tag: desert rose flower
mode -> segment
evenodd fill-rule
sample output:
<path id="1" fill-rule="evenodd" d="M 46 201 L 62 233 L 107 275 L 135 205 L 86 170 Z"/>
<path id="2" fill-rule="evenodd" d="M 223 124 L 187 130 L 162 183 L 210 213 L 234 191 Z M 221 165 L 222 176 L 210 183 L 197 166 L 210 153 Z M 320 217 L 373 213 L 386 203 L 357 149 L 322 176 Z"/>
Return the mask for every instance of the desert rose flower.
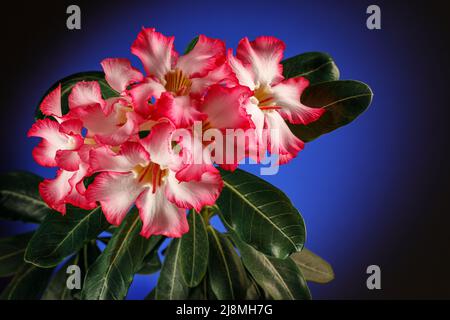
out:
<path id="1" fill-rule="evenodd" d="M 131 51 L 142 61 L 147 77 L 143 82 L 135 86 L 130 90 L 136 109 L 140 114 L 148 116 L 152 111 L 157 113 L 156 117 L 164 116 L 171 120 L 177 127 L 191 125 L 196 120 L 202 120 L 202 115 L 195 109 L 196 101 L 192 98 L 201 98 L 207 90 L 210 85 L 218 83 L 225 84 L 231 83 L 236 84 L 237 80 L 231 69 L 225 62 L 225 44 L 219 40 L 200 35 L 194 48 L 187 54 L 180 56 L 174 49 L 174 37 L 166 37 L 152 28 L 148 28 L 141 31 L 131 47 Z M 149 105 L 149 100 L 165 98 L 165 107 L 152 110 Z"/>
<path id="2" fill-rule="evenodd" d="M 274 129 L 278 131 L 278 141 L 270 141 L 270 135 L 267 135 L 270 149 L 270 144 L 278 146 L 279 163 L 284 164 L 293 159 L 304 146 L 303 142 L 293 135 L 285 121 L 295 124 L 307 124 L 317 120 L 324 113 L 324 109 L 307 107 L 300 102 L 300 97 L 303 91 L 309 84 L 308 80 L 302 77 L 293 78 L 285 80 L 282 74 L 282 67 L 281 62 L 286 45 L 282 41 L 274 37 L 262 36 L 250 42 L 247 38 L 242 39 L 238 45 L 236 57 L 234 57 L 230 49 L 228 53 L 228 60 L 236 75 L 240 84 L 246 86 L 253 91 L 253 97 L 247 107 L 247 111 L 251 116 L 255 126 L 258 140 L 262 141 L 263 129 L 269 130 Z"/>
<path id="3" fill-rule="evenodd" d="M 58 171 L 56 179 L 46 179 L 39 186 L 40 193 L 44 201 L 52 208 L 64 214 L 66 211 L 66 203 L 71 204 L 86 209 L 91 209 L 96 206 L 95 202 L 89 202 L 85 196 L 85 189 L 83 181 L 88 170 L 85 156 L 87 151 L 84 144 L 84 139 L 81 133 L 82 129 L 82 122 L 76 119 L 66 119 L 63 115 L 61 109 L 61 86 L 57 86 L 43 101 L 40 106 L 40 109 L 44 115 L 55 119 L 46 118 L 42 120 L 38 120 L 31 128 L 28 133 L 28 136 L 43 138 L 38 145 L 33 151 L 33 156 L 36 162 L 47 167 L 61 167 Z"/>
<path id="4" fill-rule="evenodd" d="M 149 136 L 137 142 L 126 142 L 120 147 L 120 151 L 116 153 L 106 146 L 92 150 L 90 156 L 91 169 L 96 172 L 100 172 L 92 184 L 88 187 L 87 196 L 90 201 L 99 201 L 107 220 L 114 225 L 119 225 L 134 203 L 139 210 L 139 214 L 143 224 L 141 234 L 146 237 L 159 234 L 171 237 L 179 237 L 188 231 L 185 209 L 195 208 L 199 212 L 204 205 L 213 205 L 222 190 L 222 181 L 219 173 L 204 172 L 199 180 L 187 182 L 179 181 L 176 177 L 176 173 L 180 165 L 180 156 L 172 147 L 171 143 L 164 143 L 170 141 L 175 128 L 170 122 L 164 122 L 154 126 Z"/>

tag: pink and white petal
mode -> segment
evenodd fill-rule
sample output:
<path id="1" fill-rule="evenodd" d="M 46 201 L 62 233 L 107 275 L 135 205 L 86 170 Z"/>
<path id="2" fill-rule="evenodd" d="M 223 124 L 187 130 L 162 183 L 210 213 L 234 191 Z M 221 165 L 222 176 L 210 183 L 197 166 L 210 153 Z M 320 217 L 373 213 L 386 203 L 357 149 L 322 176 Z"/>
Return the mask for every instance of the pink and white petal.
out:
<path id="1" fill-rule="evenodd" d="M 216 201 L 221 192 L 223 186 L 223 182 L 219 173 L 205 172 L 199 181 L 194 180 L 187 182 L 181 182 L 176 177 L 176 172 L 170 170 L 166 182 L 165 193 L 169 201 L 173 202 L 178 207 L 189 209 L 193 208 L 199 212 L 204 205 L 213 205 Z"/>
<path id="2" fill-rule="evenodd" d="M 104 146 L 90 150 L 90 162 L 89 162 L 91 171 L 96 172 L 102 171 L 125 172 L 130 172 L 135 166 L 140 165 L 145 166 L 149 161 L 149 156 L 145 149 L 138 143 L 134 142 L 127 142 L 121 146 L 121 150 L 119 154 L 115 153 L 108 146 Z"/>
<path id="3" fill-rule="evenodd" d="M 41 120 L 37 120 L 32 126 L 28 132 L 27 137 L 38 137 L 42 138 L 46 140 L 50 143 L 54 145 L 65 145 L 67 141 L 67 136 L 59 131 L 60 126 L 58 122 L 48 119 L 50 118 L 46 118 Z"/>
<path id="4" fill-rule="evenodd" d="M 200 111 L 208 116 L 207 120 L 212 127 L 222 130 L 229 129 L 235 129 L 240 128 L 245 130 L 251 126 L 250 118 L 245 109 L 245 104 L 247 104 L 251 92 L 247 87 L 241 86 L 237 86 L 232 88 L 228 88 L 218 85 L 213 85 L 210 88 L 203 102 L 199 108 Z"/>
<path id="5" fill-rule="evenodd" d="M 304 148 L 304 142 L 297 138 L 290 130 L 285 121 L 277 111 L 273 111 L 265 113 L 265 119 L 266 129 L 270 130 L 268 138 L 269 142 L 269 149 L 272 154 L 277 154 L 279 157 L 278 161 L 281 165 L 287 163 L 291 160 L 297 156 L 298 152 Z"/>
<path id="6" fill-rule="evenodd" d="M 56 153 L 55 161 L 59 167 L 67 171 L 77 171 L 81 162 L 81 159 L 77 151 L 67 150 L 58 150 Z"/>
<path id="7" fill-rule="evenodd" d="M 319 108 L 313 108 L 303 105 L 300 101 L 301 94 L 309 84 L 309 82 L 306 78 L 300 77 L 285 80 L 273 87 L 272 88 L 272 94 L 274 98 L 276 106 L 282 107 L 278 111 L 283 117 L 285 119 L 294 124 L 308 124 L 315 121 L 321 117 L 325 111 L 325 109 Z"/>
<path id="8" fill-rule="evenodd" d="M 69 182 L 69 180 L 75 173 L 60 169 L 57 173 L 56 179 L 47 179 L 39 184 L 39 191 L 42 198 L 51 208 L 63 214 L 63 216 L 66 212 L 65 199 L 67 195 L 71 192 L 72 188 Z"/>
<path id="9" fill-rule="evenodd" d="M 121 173 L 105 172 L 99 174 L 95 179 L 93 183 L 89 185 L 86 194 L 87 198 L 90 202 L 99 201 L 106 218 L 108 222 L 114 225 L 119 225 L 125 216 L 131 208 L 139 195 L 143 190 L 136 180 L 133 173 Z"/>
<path id="10" fill-rule="evenodd" d="M 244 66 L 242 62 L 240 60 L 233 56 L 233 54 L 232 49 L 229 49 L 228 54 L 228 63 L 232 69 L 236 76 L 238 80 L 240 85 L 247 86 L 252 92 L 255 88 L 255 76 L 253 73 L 251 65 L 248 65 Z"/>
<path id="11" fill-rule="evenodd" d="M 64 121 L 60 124 L 59 131 L 61 132 L 70 135 L 80 135 L 82 131 L 83 125 L 82 121 L 78 119 L 71 119 L 69 120 Z"/>
<path id="12" fill-rule="evenodd" d="M 86 176 L 87 172 L 87 165 L 81 163 L 78 169 L 69 180 L 69 183 L 72 188 L 70 193 L 65 197 L 65 202 L 81 208 L 87 210 L 93 209 L 97 207 L 97 203 L 94 201 L 89 201 L 85 195 L 86 189 L 84 185 L 83 180 Z"/>
<path id="13" fill-rule="evenodd" d="M 94 139 L 101 144 L 105 144 L 113 146 L 118 146 L 130 139 L 134 135 L 138 134 L 139 130 L 139 126 L 140 116 L 133 112 L 125 112 L 126 122 L 122 125 L 117 125 L 115 130 L 110 133 L 104 134 L 98 134 L 94 135 Z"/>
<path id="14" fill-rule="evenodd" d="M 173 48 L 174 37 L 167 37 L 158 32 L 156 32 L 154 28 L 143 28 L 132 45 L 131 47 L 131 51 L 134 55 L 138 56 L 142 63 L 147 74 L 157 77 L 159 79 L 163 79 L 165 74 L 170 71 L 174 60 L 175 60 L 177 55 Z"/>
<path id="15" fill-rule="evenodd" d="M 190 94 L 198 97 L 202 97 L 207 91 L 210 86 L 216 84 L 227 87 L 231 87 L 240 84 L 236 76 L 231 68 L 228 63 L 224 63 L 216 68 L 210 71 L 206 76 L 199 78 L 195 78 L 191 79 L 191 85 Z"/>
<path id="16" fill-rule="evenodd" d="M 103 109 L 105 106 L 105 102 L 102 97 L 101 90 L 99 83 L 95 81 L 81 81 L 74 85 L 68 99 L 69 107 L 70 109 L 81 108 L 90 106 L 99 104 Z"/>
<path id="17" fill-rule="evenodd" d="M 177 171 L 175 176 L 177 180 L 183 182 L 196 181 L 200 181 L 202 177 L 202 175 L 206 172 L 208 172 L 212 174 L 217 174 L 218 172 L 217 168 L 215 168 L 213 164 L 204 163 L 202 164 L 187 164 Z"/>
<path id="18" fill-rule="evenodd" d="M 180 96 L 174 97 L 170 92 L 164 92 L 161 96 L 156 102 L 154 111 L 151 117 L 156 120 L 163 119 L 167 119 L 173 123 L 177 128 L 186 128 L 192 126 L 195 121 L 201 121 L 205 120 L 207 116 L 199 111 L 198 112 L 197 106 L 197 102 L 189 96 Z"/>
<path id="19" fill-rule="evenodd" d="M 87 137 L 91 138 L 98 134 L 112 134 L 117 128 L 117 118 L 115 112 L 110 112 L 109 114 L 105 114 L 101 106 L 97 104 L 82 108 L 78 108 L 71 111 L 71 114 L 76 117 L 82 121 L 83 125 L 87 130 Z"/>
<path id="20" fill-rule="evenodd" d="M 57 151 L 58 151 L 58 146 L 53 145 L 48 142 L 46 141 L 48 140 L 43 140 L 32 150 L 32 155 L 35 161 L 40 165 L 46 167 L 53 167 L 57 166 L 57 163 L 55 159 Z"/>
<path id="21" fill-rule="evenodd" d="M 144 78 L 141 72 L 139 72 L 136 68 L 132 67 L 130 61 L 124 58 L 107 58 L 102 61 L 101 65 L 105 73 L 105 78 L 109 85 L 115 90 L 120 93 L 124 92 L 126 90 L 127 86 L 133 83 L 142 81 Z"/>
<path id="22" fill-rule="evenodd" d="M 285 47 L 284 42 L 274 37 L 266 36 L 261 36 L 250 42 L 248 38 L 244 38 L 239 42 L 237 50 L 237 58 L 241 60 L 244 65 L 248 64 L 252 67 L 255 83 L 259 83 L 261 85 L 273 85 L 283 80 L 281 60 L 282 60 Z"/>
<path id="23" fill-rule="evenodd" d="M 180 237 L 189 230 L 189 226 L 187 222 L 186 213 L 184 209 L 179 208 L 167 200 L 163 188 L 157 188 L 154 194 L 151 190 L 147 188 L 138 198 L 136 201 L 136 205 L 139 210 L 139 214 L 143 224 L 141 235 L 148 238 L 152 235 L 163 235 L 167 237 Z"/>
<path id="24" fill-rule="evenodd" d="M 95 202 L 91 202 L 87 199 L 86 195 L 81 194 L 77 192 L 76 188 L 73 188 L 71 192 L 66 196 L 65 201 L 66 203 L 71 204 L 74 206 L 87 210 L 91 210 L 97 207 L 97 203 Z"/>
<path id="25" fill-rule="evenodd" d="M 40 109 L 43 114 L 48 116 L 61 117 L 62 117 L 61 102 L 61 84 L 59 84 L 57 88 L 56 88 L 47 95 L 44 99 L 40 105 Z"/>
<path id="26" fill-rule="evenodd" d="M 250 100 L 246 105 L 246 112 L 250 115 L 254 128 L 255 129 L 247 129 L 249 130 L 253 130 L 253 135 L 249 134 L 250 140 L 248 147 L 248 156 L 254 160 L 258 162 L 263 158 L 267 150 L 267 140 L 264 139 L 264 133 L 265 119 L 264 112 L 254 103 Z"/>
<path id="27" fill-rule="evenodd" d="M 179 57 L 176 67 L 180 69 L 191 78 L 198 77 L 202 77 L 225 61 L 225 45 L 223 41 L 207 37 L 201 34 L 195 46 L 188 54 Z"/>
<path id="28" fill-rule="evenodd" d="M 145 138 L 141 140 L 141 142 L 145 149 L 149 154 L 152 162 L 156 163 L 164 168 L 174 165 L 174 162 L 178 160 L 178 157 L 175 153 L 172 148 L 173 136 L 173 134 L 176 129 L 172 123 L 168 122 L 160 122 L 153 127 L 149 135 Z"/>
<path id="29" fill-rule="evenodd" d="M 147 78 L 142 82 L 132 87 L 128 92 L 132 98 L 134 109 L 139 113 L 145 116 L 149 115 L 151 110 L 149 103 L 152 98 L 159 99 L 162 93 L 166 91 L 164 87 L 160 82 L 155 80 L 151 78 Z"/>

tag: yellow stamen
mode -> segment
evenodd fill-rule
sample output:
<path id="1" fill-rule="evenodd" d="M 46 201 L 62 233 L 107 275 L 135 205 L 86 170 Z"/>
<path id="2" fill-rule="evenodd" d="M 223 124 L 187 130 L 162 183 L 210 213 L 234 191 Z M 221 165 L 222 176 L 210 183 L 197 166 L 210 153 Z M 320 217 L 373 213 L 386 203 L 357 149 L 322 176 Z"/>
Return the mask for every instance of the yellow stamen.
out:
<path id="1" fill-rule="evenodd" d="M 175 69 L 175 70 L 170 71 L 165 75 L 165 79 L 166 83 L 165 86 L 166 90 L 180 96 L 182 95 L 186 95 L 189 93 L 192 83 L 190 79 L 179 69 Z"/>

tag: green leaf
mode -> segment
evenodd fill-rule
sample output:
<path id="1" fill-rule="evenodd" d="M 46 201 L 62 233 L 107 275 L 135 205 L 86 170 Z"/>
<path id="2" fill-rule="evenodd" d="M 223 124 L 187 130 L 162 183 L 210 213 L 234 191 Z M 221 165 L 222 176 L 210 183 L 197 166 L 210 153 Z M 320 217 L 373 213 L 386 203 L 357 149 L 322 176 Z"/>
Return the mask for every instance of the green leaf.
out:
<path id="1" fill-rule="evenodd" d="M 104 73 L 99 71 L 88 71 L 74 74 L 64 78 L 58 81 L 54 84 L 49 89 L 42 98 L 38 105 L 36 109 L 35 118 L 38 119 L 42 119 L 46 117 L 40 110 L 39 107 L 45 97 L 52 91 L 61 83 L 61 106 L 63 114 L 67 113 L 69 109 L 68 104 L 68 98 L 74 85 L 78 82 L 83 81 L 97 81 L 99 84 L 101 89 L 102 95 L 104 99 L 112 97 L 119 96 L 119 93 L 112 89 L 106 82 Z"/>
<path id="2" fill-rule="evenodd" d="M 371 102 L 373 94 L 369 86 L 361 82 L 352 80 L 346 80 L 344 81 L 333 81 L 320 83 L 312 85 L 306 88 L 301 97 L 301 102 L 310 107 L 325 108 L 326 111 L 318 120 L 307 125 L 298 125 L 288 124 L 292 132 L 301 140 L 307 142 L 311 141 L 324 134 L 332 131 L 351 122 L 367 109 Z"/>
<path id="3" fill-rule="evenodd" d="M 90 268 L 86 276 L 81 295 L 82 299 L 95 300 L 119 300 L 124 299 L 135 274 L 142 266 L 143 258 L 160 242 L 160 237 L 153 237 L 146 239 L 139 234 L 142 226 L 137 210 L 135 208 L 129 212 L 119 227 L 114 233 L 106 248 Z"/>
<path id="4" fill-rule="evenodd" d="M 55 212 L 49 208 L 39 195 L 38 186 L 43 179 L 37 175 L 27 172 L 12 172 L 0 175 L 0 219 L 17 220 L 34 223 L 40 223 L 47 214 Z"/>
<path id="5" fill-rule="evenodd" d="M 87 244 L 79 251 L 77 255 L 68 260 L 54 275 L 46 289 L 42 297 L 42 300 L 70 300 L 79 299 L 80 289 L 74 289 L 70 290 L 67 286 L 67 280 L 70 275 L 67 272 L 67 268 L 71 265 L 75 265 L 79 266 L 82 278 L 86 274 L 87 270 L 101 253 L 101 252 L 94 240 Z"/>
<path id="6" fill-rule="evenodd" d="M 142 267 L 139 269 L 138 273 L 141 274 L 151 274 L 156 272 L 161 269 L 162 264 L 157 251 L 153 250 L 150 254 L 145 257 L 143 263 Z"/>
<path id="7" fill-rule="evenodd" d="M 209 247 L 208 244 L 208 236 L 205 223 L 201 215 L 192 209 L 188 217 L 189 228 L 189 232 L 183 235 L 181 239 L 180 250 L 181 254 L 180 259 L 180 263 L 181 273 L 186 284 L 190 287 L 194 287 L 198 285 L 206 273 L 208 262 Z"/>
<path id="8" fill-rule="evenodd" d="M 300 252 L 298 252 L 291 255 L 291 258 L 297 265 L 300 268 L 305 279 L 308 281 L 324 284 L 329 282 L 334 279 L 334 272 L 330 264 L 316 254 L 305 248 Z"/>
<path id="9" fill-rule="evenodd" d="M 186 48 L 184 53 L 185 55 L 189 53 L 189 52 L 193 50 L 196 45 L 199 39 L 199 36 L 196 37 L 192 40 L 191 41 Z"/>
<path id="10" fill-rule="evenodd" d="M 267 256 L 248 245 L 244 242 L 236 235 L 232 233 L 232 239 L 238 248 L 245 266 L 250 273 L 261 288 L 273 299 L 294 300 L 312 299 L 305 280 L 300 270 L 294 262 L 290 258 L 282 259 Z"/>
<path id="11" fill-rule="evenodd" d="M 0 277 L 10 276 L 16 273 L 19 268 L 24 264 L 24 255 L 28 242 L 32 236 L 35 231 L 26 233 L 7 238 L 0 239 Z"/>
<path id="12" fill-rule="evenodd" d="M 24 263 L 0 296 L 0 300 L 33 300 L 40 299 L 42 294 L 46 287 L 53 271 L 51 268 L 43 269 L 31 264 Z"/>
<path id="13" fill-rule="evenodd" d="M 67 286 L 67 279 L 69 275 L 66 273 L 68 266 L 77 264 L 77 258 L 79 257 L 74 257 L 65 263 L 55 274 L 50 281 L 42 296 L 42 300 L 73 300 L 72 291 Z"/>
<path id="14" fill-rule="evenodd" d="M 305 241 L 305 227 L 302 217 L 286 195 L 269 183 L 249 173 L 238 169 L 233 173 L 221 170 L 224 185 L 223 190 L 217 202 L 222 220 L 229 230 L 235 232 L 246 242 L 265 254 L 281 258 L 286 258 L 292 253 L 301 250 Z"/>
<path id="15" fill-rule="evenodd" d="M 207 275 L 205 275 L 205 276 L 202 280 L 197 286 L 193 288 L 189 288 L 189 294 L 187 299 L 190 300 L 217 300 L 217 298 L 212 291 L 210 284 L 210 282 Z"/>
<path id="16" fill-rule="evenodd" d="M 208 226 L 208 236 L 210 243 L 210 253 L 208 261 L 208 277 L 212 292 L 220 300 L 234 300 L 249 299 L 254 296 L 254 288 L 253 284 L 247 275 L 247 273 L 235 249 L 230 241 L 226 236 L 220 233 L 210 226 Z"/>
<path id="17" fill-rule="evenodd" d="M 98 234 L 105 230 L 109 226 L 102 212 L 100 207 L 88 211 L 73 207 L 69 207 L 65 216 L 58 213 L 48 215 L 41 224 L 30 241 L 25 254 L 25 260 L 38 266 L 43 267 L 52 267 L 62 262 L 64 258 L 80 250 L 86 242 L 96 238 Z"/>
<path id="18" fill-rule="evenodd" d="M 339 70 L 330 55 L 320 52 L 307 52 L 287 59 L 281 62 L 283 66 L 283 74 L 285 78 L 290 78 L 302 76 L 308 79 L 311 84 L 327 81 L 339 80 Z"/>
<path id="19" fill-rule="evenodd" d="M 156 288 L 155 296 L 156 300 L 180 300 L 187 299 L 189 292 L 189 287 L 186 286 L 182 277 L 180 267 L 180 254 L 181 242 L 179 238 L 174 238 L 169 245 L 163 264 Z"/>

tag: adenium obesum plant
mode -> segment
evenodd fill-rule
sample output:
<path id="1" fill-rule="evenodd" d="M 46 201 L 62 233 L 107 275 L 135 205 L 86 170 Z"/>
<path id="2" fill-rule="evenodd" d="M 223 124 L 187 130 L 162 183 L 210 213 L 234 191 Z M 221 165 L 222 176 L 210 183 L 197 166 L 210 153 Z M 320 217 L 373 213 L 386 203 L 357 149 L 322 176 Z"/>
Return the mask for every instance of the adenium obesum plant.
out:
<path id="1" fill-rule="evenodd" d="M 266 36 L 240 40 L 235 54 L 220 40 L 201 35 L 194 39 L 183 55 L 174 49 L 174 37 L 168 37 L 151 28 L 143 28 L 131 46 L 131 52 L 141 60 L 145 74 L 123 58 L 107 58 L 101 62 L 102 72 L 89 72 L 74 75 L 57 82 L 40 103 L 36 121 L 28 132 L 28 136 L 42 138 L 33 152 L 34 160 L 42 166 L 57 168 L 56 178 L 43 180 L 30 174 L 14 173 L 2 176 L 2 205 L 11 217 L 41 224 L 34 233 L 7 241 L 18 242 L 26 249 L 25 256 L 10 262 L 6 273 L 0 266 L 0 275 L 17 274 L 2 295 L 10 299 L 33 298 L 58 299 L 124 299 L 134 274 L 161 271 L 157 285 L 148 298 L 165 299 L 307 299 L 311 296 L 305 281 L 328 282 L 334 277 L 331 267 L 323 260 L 304 248 L 305 228 L 303 220 L 288 198 L 279 190 L 262 179 L 238 169 L 238 164 L 248 159 L 257 164 L 283 165 L 295 158 L 306 142 L 348 123 L 368 107 L 373 94 L 365 84 L 355 81 L 338 81 L 339 72 L 331 57 L 322 53 L 307 53 L 282 61 L 285 44 L 277 38 Z M 64 267 L 53 275 L 52 269 L 68 257 L 67 265 L 82 265 L 82 287 L 71 290 L 66 285 Z M 228 232 L 224 234 L 216 230 L 209 222 L 217 214 Z M 160 249 L 165 238 L 173 238 L 164 253 Z M 38 283 L 30 293 L 23 289 L 33 281 Z M 98 240 L 107 245 L 102 252 L 97 246 Z"/>

